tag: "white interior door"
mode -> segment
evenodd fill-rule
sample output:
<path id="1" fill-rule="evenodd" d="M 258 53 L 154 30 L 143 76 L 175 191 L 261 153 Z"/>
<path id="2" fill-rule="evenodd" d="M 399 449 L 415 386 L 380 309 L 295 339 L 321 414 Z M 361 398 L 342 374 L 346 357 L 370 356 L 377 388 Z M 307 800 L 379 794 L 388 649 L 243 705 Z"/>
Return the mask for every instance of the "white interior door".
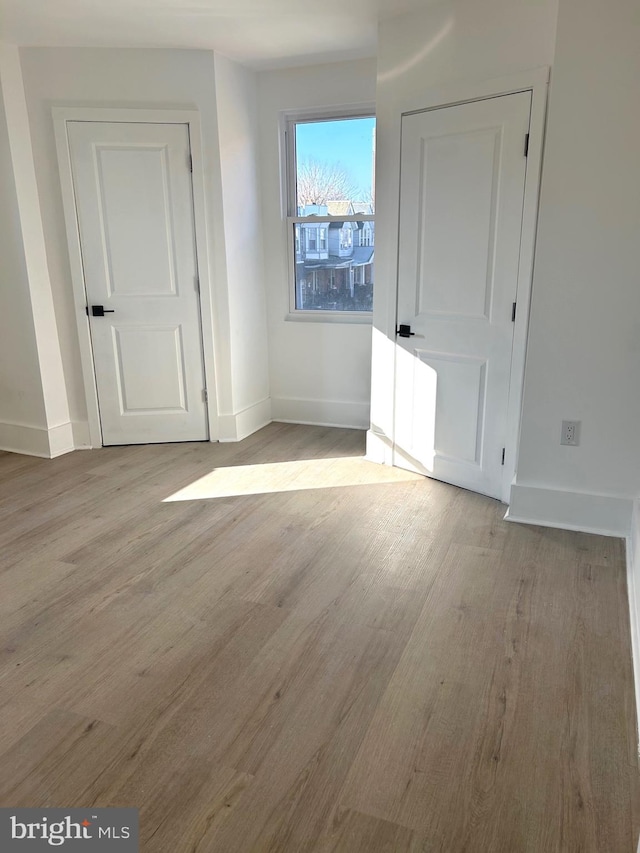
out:
<path id="1" fill-rule="evenodd" d="M 411 326 L 412 337 L 397 336 L 394 463 L 497 498 L 501 496 L 503 453 L 505 447 L 511 359 L 526 168 L 526 136 L 529 126 L 531 95 L 526 92 L 406 115 L 402 119 L 400 216 L 398 274 L 398 324 Z"/>
<path id="2" fill-rule="evenodd" d="M 190 165 L 188 125 L 115 122 L 68 122 L 68 132 L 102 432 L 104 445 L 204 440 L 208 438 Z"/>

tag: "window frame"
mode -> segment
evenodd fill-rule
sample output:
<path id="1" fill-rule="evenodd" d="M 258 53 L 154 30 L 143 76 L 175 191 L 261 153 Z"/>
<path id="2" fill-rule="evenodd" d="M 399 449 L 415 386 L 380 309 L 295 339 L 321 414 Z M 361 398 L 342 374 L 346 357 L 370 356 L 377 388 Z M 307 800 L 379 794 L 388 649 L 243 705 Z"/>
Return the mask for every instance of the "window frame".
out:
<path id="1" fill-rule="evenodd" d="M 288 309 L 287 320 L 300 321 L 363 324 L 372 324 L 373 311 L 342 311 L 315 309 L 301 309 L 296 307 L 296 253 L 295 230 L 297 224 L 313 221 L 326 228 L 326 240 L 328 249 L 330 222 L 375 222 L 375 214 L 364 214 L 333 216 L 298 216 L 296 179 L 297 175 L 296 125 L 301 124 L 364 118 L 376 118 L 375 105 L 370 103 L 340 107 L 328 107 L 287 112 L 282 114 L 282 148 L 283 154 L 282 187 L 283 213 L 287 234 L 286 243 L 288 275 L 287 280 L 287 301 Z"/>

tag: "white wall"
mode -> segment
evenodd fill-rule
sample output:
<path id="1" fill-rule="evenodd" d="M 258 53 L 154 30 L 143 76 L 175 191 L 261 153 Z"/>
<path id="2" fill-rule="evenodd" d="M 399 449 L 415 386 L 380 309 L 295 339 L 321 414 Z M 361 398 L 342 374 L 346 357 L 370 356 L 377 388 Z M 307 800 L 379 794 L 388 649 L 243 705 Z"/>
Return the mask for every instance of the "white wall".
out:
<path id="1" fill-rule="evenodd" d="M 391 98 L 402 99 L 411 98 L 425 90 L 457 81 L 489 79 L 551 64 L 553 59 L 558 5 L 558 0 L 445 0 L 422 10 L 382 22 L 379 32 L 378 61 L 378 94 L 389 107 Z"/>
<path id="2" fill-rule="evenodd" d="M 560 0 L 557 47 L 551 88 L 524 399 L 523 420 L 517 481 L 521 486 L 632 498 L 640 492 L 640 172 L 638 165 L 638 140 L 640 136 L 640 9 L 637 0 Z M 582 420 L 580 447 L 561 447 L 559 443 L 562 419 Z"/>
<path id="3" fill-rule="evenodd" d="M 393 288 L 383 288 L 395 278 L 395 245 L 391 231 L 397 219 L 397 174 L 396 153 L 397 115 L 403 101 L 426 89 L 457 81 L 486 79 L 544 65 L 553 65 L 529 333 L 522 425 L 516 481 L 510 509 L 515 517 L 625 534 L 631 520 L 631 500 L 640 490 L 640 289 L 638 282 L 640 263 L 640 172 L 637 167 L 637 140 L 640 136 L 640 114 L 636 108 L 640 87 L 639 17 L 637 0 L 547 0 L 534 3 L 529 0 L 452 0 L 387 22 L 380 28 L 377 100 L 378 124 L 378 189 L 377 292 L 374 319 L 380 344 L 374 351 L 374 374 L 381 378 L 374 386 L 372 419 L 381 434 L 391 435 L 389 354 L 392 349 Z M 562 419 L 582 420 L 581 446 L 577 448 L 559 446 Z"/>
<path id="4" fill-rule="evenodd" d="M 39 431 L 46 428 L 46 420 L 28 281 L 17 201 L 2 92 L 0 87 L 0 220 L 0 448 L 10 450 L 22 450 L 15 427 L 28 427 Z"/>
<path id="5" fill-rule="evenodd" d="M 81 423 L 87 420 L 69 264 L 51 110 L 52 105 L 196 109 L 200 112 L 205 178 L 205 198 L 208 214 L 208 251 L 214 289 L 213 293 L 217 404 L 229 437 L 235 437 L 237 408 L 261 402 L 265 397 L 264 378 L 256 380 L 266 359 L 265 317 L 255 313 L 242 328 L 235 312 L 233 332 L 230 328 L 230 310 L 235 303 L 228 294 L 242 292 L 245 296 L 255 287 L 256 303 L 260 304 L 262 288 L 261 280 L 244 281 L 245 272 L 256 268 L 260 247 L 246 260 L 239 261 L 237 247 L 226 250 L 224 225 L 228 205 L 230 222 L 237 222 L 233 181 L 226 167 L 224 196 L 219 147 L 224 144 L 226 157 L 233 146 L 226 128 L 219 139 L 216 97 L 221 96 L 223 116 L 239 130 L 254 108 L 249 72 L 235 71 L 231 62 L 221 62 L 218 67 L 223 79 L 220 93 L 216 89 L 214 53 L 207 51 L 61 48 L 22 48 L 20 54 L 32 136 L 47 253 L 72 420 Z M 231 116 L 229 92 L 235 97 L 239 118 Z M 252 152 L 241 156 L 242 169 L 249 168 Z M 254 175 L 247 183 L 257 183 Z"/>
<path id="6" fill-rule="evenodd" d="M 272 409 L 274 419 L 365 427 L 369 424 L 369 410 L 371 365 L 371 328 L 369 324 L 314 322 L 285 320 L 289 310 L 288 291 L 289 279 L 285 209 L 280 176 L 281 161 L 279 116 L 285 111 L 362 104 L 375 104 L 375 63 L 372 59 L 260 73 L 259 81 L 264 257 L 268 307 Z"/>
<path id="7" fill-rule="evenodd" d="M 74 445 L 72 425 L 70 421 L 61 355 L 56 324 L 53 299 L 46 255 L 39 196 L 33 160 L 32 143 L 18 49 L 14 46 L 0 45 L 0 81 L 2 92 L 4 124 L 11 167 L 13 188 L 9 188 L 9 204 L 14 200 L 26 279 L 37 360 L 37 377 L 23 392 L 42 400 L 44 408 L 44 424 L 36 427 L 30 424 L 4 423 L 0 437 L 0 446 L 44 456 L 55 456 L 71 451 Z"/>
<path id="8" fill-rule="evenodd" d="M 260 196 L 257 74 L 217 54 L 215 60 L 216 101 L 218 121 L 224 222 L 226 269 L 228 284 L 229 338 L 232 373 L 231 420 L 223 415 L 220 424 L 220 438 L 225 439 L 240 439 L 271 420 L 271 403 L 269 399 L 269 383 L 266 300 Z"/>
<path id="9" fill-rule="evenodd" d="M 377 93 L 377 165 L 376 176 L 378 221 L 376 233 L 376 293 L 374 299 L 373 387 L 369 453 L 374 458 L 390 460 L 389 449 L 393 434 L 393 367 L 396 313 L 398 193 L 399 175 L 399 117 L 405 102 L 418 100 L 421 93 L 456 83 L 474 83 L 551 65 L 553 59 L 558 0 L 446 0 L 427 8 L 382 22 L 379 31 Z"/>

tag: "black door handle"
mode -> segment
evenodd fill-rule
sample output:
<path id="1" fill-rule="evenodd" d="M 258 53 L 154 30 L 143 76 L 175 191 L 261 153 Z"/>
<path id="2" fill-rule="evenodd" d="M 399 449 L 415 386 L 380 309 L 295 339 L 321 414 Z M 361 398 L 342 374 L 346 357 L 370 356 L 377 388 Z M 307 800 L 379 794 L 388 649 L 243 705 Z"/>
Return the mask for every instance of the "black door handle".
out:
<path id="1" fill-rule="evenodd" d="M 105 309 L 103 305 L 91 305 L 91 312 L 92 316 L 97 317 L 101 317 L 108 313 L 115 313 L 114 309 Z"/>
<path id="2" fill-rule="evenodd" d="M 396 330 L 396 335 L 402 337 L 409 337 L 416 335 L 411 330 L 411 326 L 406 324 L 400 324 Z"/>

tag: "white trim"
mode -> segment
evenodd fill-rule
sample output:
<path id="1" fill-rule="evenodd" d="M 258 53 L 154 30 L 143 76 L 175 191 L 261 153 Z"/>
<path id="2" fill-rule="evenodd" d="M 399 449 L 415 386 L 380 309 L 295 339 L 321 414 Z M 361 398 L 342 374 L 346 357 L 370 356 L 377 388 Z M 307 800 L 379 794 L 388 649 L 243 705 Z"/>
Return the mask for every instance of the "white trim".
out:
<path id="1" fill-rule="evenodd" d="M 550 70 L 547 66 L 510 75 L 482 80 L 465 80 L 430 89 L 399 102 L 397 108 L 402 114 L 446 107 L 471 101 L 492 98 L 524 91 L 545 91 L 549 81 Z"/>
<path id="2" fill-rule="evenodd" d="M 504 77 L 480 81 L 464 81 L 429 90 L 399 103 L 395 110 L 394 140 L 391 154 L 396 174 L 400 160 L 401 123 L 403 115 L 430 110 L 527 91 L 532 93 L 529 133 L 529 145 L 524 197 L 517 293 L 517 308 L 512 351 L 504 470 L 501 491 L 502 500 L 508 504 L 518 452 L 527 340 L 543 149 L 549 68 L 543 67 Z M 374 318 L 380 316 L 380 322 L 375 324 L 390 341 L 395 341 L 397 293 L 398 284 L 396 276 L 395 284 L 388 293 L 387 298 L 378 315 L 374 305 Z M 393 211 L 395 223 L 399 222 L 399 197 Z M 397 242 L 394 251 L 397 257 Z"/>
<path id="3" fill-rule="evenodd" d="M 334 400 L 325 400 L 289 397 L 272 397 L 272 414 L 273 420 L 279 422 L 358 429 L 365 430 L 369 426 L 370 418 L 370 406 L 369 402 Z"/>
<path id="4" fill-rule="evenodd" d="M 531 85 L 532 96 L 527 163 L 522 220 L 516 303 L 516 314 L 513 340 L 507 418 L 507 431 L 505 443 L 505 459 L 502 484 L 502 499 L 507 504 L 510 500 L 511 484 L 515 476 L 518 455 L 523 398 L 525 367 L 533 276 L 543 152 L 549 70 L 540 70 L 538 82 Z"/>
<path id="5" fill-rule="evenodd" d="M 0 422 L 0 450 L 45 458 L 49 458 L 50 454 L 48 436 L 48 429 L 41 427 L 36 427 L 24 424 L 5 422 Z"/>
<path id="6" fill-rule="evenodd" d="M 88 421 L 72 421 L 73 438 L 74 444 L 76 450 L 83 449 L 91 449 L 91 439 Z"/>
<path id="7" fill-rule="evenodd" d="M 372 312 L 356 311 L 347 312 L 341 311 L 307 310 L 297 310 L 296 312 L 285 315 L 285 321 L 327 323 L 344 323 L 366 325 L 371 325 L 373 316 Z"/>
<path id="8" fill-rule="evenodd" d="M 125 123 L 135 122 L 140 123 L 181 124 L 190 123 L 199 119 L 199 113 L 197 109 L 181 108 L 140 108 L 123 106 L 109 108 L 60 105 L 51 107 L 54 121 L 61 121 Z"/>
<path id="9" fill-rule="evenodd" d="M 364 221 L 375 221 L 375 215 L 315 216 L 301 217 L 297 215 L 295 124 L 365 118 L 376 118 L 375 101 L 350 105 L 341 105 L 334 107 L 305 108 L 282 111 L 279 117 L 281 144 L 281 215 L 286 228 L 287 290 L 288 313 L 284 318 L 289 321 L 305 321 L 335 323 L 354 323 L 371 322 L 372 312 L 307 312 L 296 308 L 295 260 L 296 256 L 293 225 L 301 222 Z M 310 314 L 322 314 L 320 318 Z M 364 320 L 358 316 L 364 316 Z"/>
<path id="10" fill-rule="evenodd" d="M 233 442 L 240 441 L 272 422 L 271 410 L 272 406 L 270 397 L 256 403 L 236 413 L 219 416 L 219 442 Z"/>
<path id="11" fill-rule="evenodd" d="M 627 540 L 627 586 L 629 605 L 630 626 L 637 721 L 638 730 L 640 731 L 640 579 L 640 497 L 634 501 L 630 531 Z M 638 755 L 640 758 L 640 742 L 638 748 Z"/>
<path id="12" fill-rule="evenodd" d="M 0 450 L 50 459 L 71 452 L 75 449 L 73 438 L 72 424 L 68 422 L 49 429 L 25 424 L 8 422 L 0 422 Z"/>
<path id="13" fill-rule="evenodd" d="M 306 222 L 308 223 L 321 225 L 325 223 L 338 222 L 358 222 L 363 221 L 375 222 L 375 215 L 367 214 L 329 215 L 311 214 L 307 216 L 293 216 L 287 217 L 290 223 L 297 224 Z"/>
<path id="14" fill-rule="evenodd" d="M 200 285 L 200 306 L 205 380 L 207 391 L 207 407 L 209 434 L 209 440 L 213 442 L 218 440 L 219 429 L 216 386 L 215 334 L 213 318 L 214 314 L 213 282 L 210 275 L 209 246 L 207 236 L 207 220 L 205 194 L 205 170 L 203 158 L 201 128 L 199 113 L 193 112 L 188 113 L 191 117 L 188 122 L 192 168 L 192 184 L 197 267 Z"/>
<path id="15" fill-rule="evenodd" d="M 337 106 L 308 107 L 286 110 L 284 114 L 288 123 L 308 123 L 343 119 L 375 117 L 375 101 L 368 101 L 351 104 L 344 104 Z"/>
<path id="16" fill-rule="evenodd" d="M 197 267 L 200 284 L 200 306 L 205 378 L 208 395 L 209 441 L 218 440 L 218 420 L 214 354 L 215 350 L 215 334 L 213 324 L 213 298 L 209 264 L 204 172 L 199 112 L 191 109 L 166 109 L 106 108 L 53 106 L 52 110 L 69 255 L 84 387 L 87 408 L 90 446 L 96 448 L 103 446 L 89 322 L 86 313 L 87 302 L 76 209 L 67 126 L 69 121 L 178 124 L 184 124 L 188 126 L 192 163 L 192 183 Z"/>
<path id="17" fill-rule="evenodd" d="M 542 487 L 514 484 L 511 488 L 511 502 L 504 519 L 508 521 L 572 530 L 617 537 L 627 537 L 630 529 L 633 502 L 631 498 L 556 490 Z"/>
<path id="18" fill-rule="evenodd" d="M 369 428 L 366 435 L 366 447 L 365 458 L 369 461 L 379 464 L 389 465 L 393 465 L 393 446 L 390 440 L 385 436 Z"/>
<path id="19" fill-rule="evenodd" d="M 69 422 L 53 427 L 48 430 L 48 436 L 50 452 L 50 457 L 55 458 L 75 450 L 73 431 L 73 426 L 71 422 Z"/>
<path id="20" fill-rule="evenodd" d="M 62 197 L 70 264 L 76 323 L 78 333 L 83 381 L 91 446 L 102 447 L 102 437 L 89 324 L 86 312 L 87 299 L 85 289 L 79 231 L 77 222 L 70 153 L 66 122 L 74 117 L 75 112 L 53 107 L 54 129 L 60 177 Z"/>

